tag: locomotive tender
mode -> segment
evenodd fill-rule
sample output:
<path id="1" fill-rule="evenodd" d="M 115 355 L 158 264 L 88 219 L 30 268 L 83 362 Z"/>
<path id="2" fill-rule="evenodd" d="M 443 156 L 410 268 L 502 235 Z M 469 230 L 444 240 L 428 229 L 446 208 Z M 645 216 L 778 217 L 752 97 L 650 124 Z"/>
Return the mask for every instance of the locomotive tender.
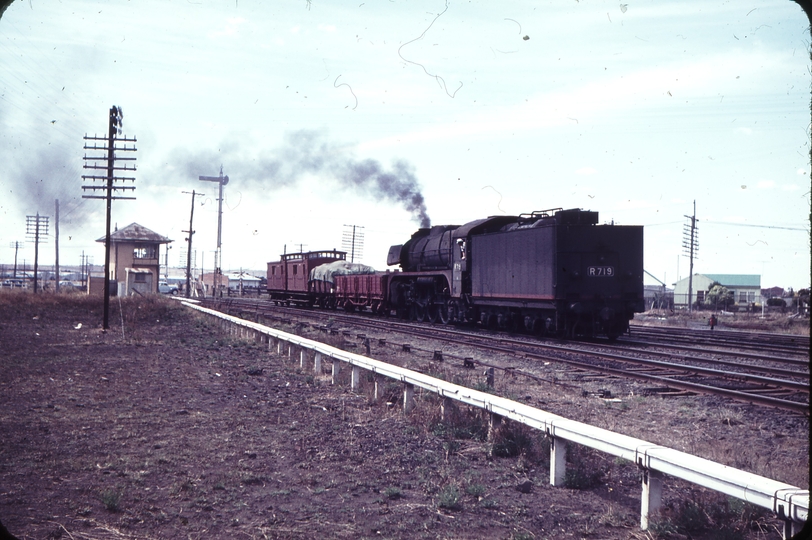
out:
<path id="1" fill-rule="evenodd" d="M 309 304 L 350 310 L 370 308 L 373 312 L 421 321 L 478 323 L 485 327 L 563 336 L 604 335 L 613 338 L 627 331 L 635 312 L 643 312 L 643 226 L 598 225 L 598 212 L 553 209 L 516 216 L 496 216 L 471 222 L 461 226 L 451 225 L 420 229 L 405 244 L 391 246 L 386 264 L 400 266 L 400 271 L 370 273 L 369 266 L 356 273 L 348 262 L 346 272 L 316 279 L 313 269 L 307 289 L 297 294 Z M 283 299 L 278 290 L 271 290 L 272 280 L 269 263 L 268 287 L 272 298 Z"/>

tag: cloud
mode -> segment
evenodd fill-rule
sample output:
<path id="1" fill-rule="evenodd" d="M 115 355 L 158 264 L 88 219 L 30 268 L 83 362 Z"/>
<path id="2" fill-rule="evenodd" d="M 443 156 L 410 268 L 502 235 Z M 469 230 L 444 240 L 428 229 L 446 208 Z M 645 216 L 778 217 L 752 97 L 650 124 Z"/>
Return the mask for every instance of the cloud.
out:
<path id="1" fill-rule="evenodd" d="M 592 175 L 597 173 L 597 170 L 591 167 L 583 167 L 575 171 L 575 174 L 580 175 Z"/>
<path id="2" fill-rule="evenodd" d="M 538 130 L 558 126 L 571 126 L 574 119 L 578 119 L 580 124 L 610 121 L 628 111 L 639 113 L 641 102 L 662 103 L 664 92 L 678 79 L 685 99 L 691 99 L 702 93 L 708 84 L 717 86 L 731 79 L 739 71 L 746 67 L 740 62 L 731 62 L 729 57 L 718 55 L 708 57 L 702 62 L 682 63 L 651 69 L 642 69 L 619 78 L 599 80 L 574 88 L 539 94 L 511 107 L 473 117 L 457 118 L 445 124 L 436 124 L 424 130 L 399 134 L 385 138 L 366 142 L 361 145 L 364 149 L 383 147 L 412 142 L 451 139 L 476 135 Z"/>
<path id="3" fill-rule="evenodd" d="M 240 25 L 246 22 L 244 18 L 238 17 L 234 18 L 228 18 L 226 22 L 225 28 L 222 30 L 215 31 L 210 34 L 210 37 L 216 37 L 233 36 L 237 34 L 239 30 Z"/>
<path id="4" fill-rule="evenodd" d="M 770 180 L 762 180 L 764 181 L 759 181 L 757 185 L 757 188 L 762 189 L 771 189 L 775 187 L 775 182 Z"/>

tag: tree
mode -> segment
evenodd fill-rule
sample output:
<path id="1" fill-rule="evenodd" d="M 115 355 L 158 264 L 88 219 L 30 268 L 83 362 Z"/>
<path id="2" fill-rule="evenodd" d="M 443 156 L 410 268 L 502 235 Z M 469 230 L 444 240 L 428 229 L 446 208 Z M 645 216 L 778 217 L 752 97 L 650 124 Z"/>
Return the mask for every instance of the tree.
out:
<path id="1" fill-rule="evenodd" d="M 725 310 L 735 304 L 734 293 L 716 281 L 709 286 L 708 291 L 705 297 L 704 305 L 709 308 L 716 310 L 721 309 Z"/>

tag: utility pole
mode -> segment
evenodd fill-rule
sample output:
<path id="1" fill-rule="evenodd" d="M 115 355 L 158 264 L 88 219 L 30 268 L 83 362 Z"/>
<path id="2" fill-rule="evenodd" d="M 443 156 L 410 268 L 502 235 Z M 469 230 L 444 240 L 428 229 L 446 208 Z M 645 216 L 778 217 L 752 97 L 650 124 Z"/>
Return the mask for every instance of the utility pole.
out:
<path id="1" fill-rule="evenodd" d="M 204 299 L 205 297 L 205 281 L 204 277 L 205 255 L 205 251 L 201 251 L 201 258 L 200 277 L 201 291 Z"/>
<path id="2" fill-rule="evenodd" d="M 344 228 L 348 228 L 343 232 L 342 245 L 342 249 L 350 252 L 350 263 L 354 262 L 355 253 L 358 253 L 359 259 L 362 257 L 363 247 L 364 233 L 357 229 L 363 229 L 363 226 L 351 225 L 344 224 Z"/>
<path id="3" fill-rule="evenodd" d="M 195 196 L 202 196 L 202 193 L 197 193 L 193 190 L 191 193 L 192 197 L 191 202 L 190 223 L 188 231 L 181 231 L 187 233 L 188 233 L 187 243 L 186 283 L 185 294 L 186 298 L 190 298 L 191 287 L 190 283 L 191 271 L 192 236 L 194 234 L 193 225 L 193 220 Z M 191 192 L 183 191 L 184 194 L 188 194 Z"/>
<path id="4" fill-rule="evenodd" d="M 87 255 L 86 256 L 83 250 L 81 257 L 81 272 L 82 284 L 85 289 L 87 289 L 87 286 L 89 275 L 92 270 L 92 257 Z"/>
<path id="5" fill-rule="evenodd" d="M 136 157 L 119 157 L 115 156 L 115 151 L 136 151 L 135 143 L 129 148 L 126 143 L 131 142 L 137 142 L 136 138 L 129 139 L 125 137 L 118 138 L 123 124 L 123 112 L 120 107 L 114 106 L 109 110 L 108 138 L 84 135 L 84 150 L 104 150 L 106 155 L 99 156 L 84 156 L 85 163 L 83 169 L 106 169 L 106 176 L 96 175 L 82 175 L 82 180 L 92 180 L 92 185 L 82 185 L 82 190 L 91 190 L 92 194 L 97 190 L 106 190 L 106 196 L 90 195 L 83 195 L 83 198 L 96 199 L 106 199 L 105 269 L 104 290 L 103 331 L 109 330 L 110 264 L 110 231 L 112 199 L 134 200 L 135 197 L 112 196 L 112 191 L 135 191 L 135 186 L 124 186 L 113 183 L 119 181 L 123 182 L 130 181 L 134 184 L 135 178 L 114 176 L 114 170 L 135 172 L 136 168 L 134 162 L 130 168 L 126 163 L 122 166 L 116 167 L 116 161 L 135 161 Z M 106 185 L 95 185 L 96 180 L 105 181 Z M 98 146 L 95 141 L 105 141 L 106 145 Z M 123 142 L 124 146 L 116 146 L 116 142 Z M 92 146 L 88 146 L 88 141 L 94 141 Z M 106 168 L 102 163 L 106 160 Z"/>
<path id="6" fill-rule="evenodd" d="M 55 201 L 55 291 L 58 293 L 60 289 L 60 278 L 59 255 L 59 201 L 57 198 Z"/>
<path id="7" fill-rule="evenodd" d="M 690 224 L 684 224 L 684 233 L 683 248 L 689 256 L 689 274 L 688 301 L 689 313 L 692 313 L 692 287 L 693 267 L 695 255 L 698 249 L 697 234 L 696 203 L 694 199 L 693 206 L 693 216 L 684 216 L 690 220 Z"/>
<path id="8" fill-rule="evenodd" d="M 10 243 L 10 247 L 15 249 L 14 261 L 13 272 L 13 278 L 16 279 L 17 277 L 17 265 L 18 251 L 22 246 L 22 242 L 18 241 L 14 241 Z"/>
<path id="9" fill-rule="evenodd" d="M 172 247 L 167 244 L 166 248 L 165 259 L 165 280 L 169 281 L 168 280 L 168 276 L 169 258 L 169 251 Z"/>
<path id="10" fill-rule="evenodd" d="M 214 296 L 217 296 L 218 290 L 222 298 L 222 290 L 220 290 L 222 268 L 221 270 L 222 260 L 221 244 L 222 236 L 222 214 L 223 186 L 227 185 L 229 181 L 229 177 L 223 175 L 223 169 L 221 164 L 219 176 L 215 177 L 211 176 L 199 176 L 199 180 L 217 182 L 219 186 L 218 205 L 217 249 L 215 254 L 214 269 L 215 274 L 214 279 L 215 292 Z"/>
<path id="11" fill-rule="evenodd" d="M 46 241 L 41 239 L 42 236 L 47 236 L 48 232 L 48 216 L 41 216 L 37 213 L 35 216 L 27 216 L 26 229 L 29 240 L 34 242 L 35 247 L 34 270 L 34 293 L 36 294 L 38 290 L 38 247 L 40 242 Z"/>

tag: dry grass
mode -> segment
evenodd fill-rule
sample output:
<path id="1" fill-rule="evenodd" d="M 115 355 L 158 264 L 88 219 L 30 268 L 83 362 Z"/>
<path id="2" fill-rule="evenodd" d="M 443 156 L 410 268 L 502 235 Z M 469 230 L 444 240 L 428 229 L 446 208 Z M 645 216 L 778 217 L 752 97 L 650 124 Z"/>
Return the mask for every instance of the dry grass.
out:
<path id="1" fill-rule="evenodd" d="M 759 310 L 755 313 L 744 312 L 726 313 L 718 314 L 720 328 L 791 334 L 810 336 L 810 317 L 796 317 L 789 313 L 766 313 L 763 317 Z M 653 326 L 668 326 L 685 327 L 705 324 L 712 311 L 695 311 L 690 313 L 683 311 L 652 310 L 647 312 L 635 314 L 634 322 L 641 324 Z"/>

